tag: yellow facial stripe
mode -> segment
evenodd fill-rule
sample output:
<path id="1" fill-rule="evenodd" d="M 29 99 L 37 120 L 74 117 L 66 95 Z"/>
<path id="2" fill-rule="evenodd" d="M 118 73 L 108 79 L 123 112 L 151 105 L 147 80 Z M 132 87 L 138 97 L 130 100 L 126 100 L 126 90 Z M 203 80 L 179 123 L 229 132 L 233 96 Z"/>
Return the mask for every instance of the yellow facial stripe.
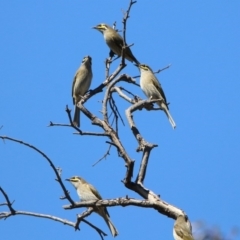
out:
<path id="1" fill-rule="evenodd" d="M 103 24 L 101 24 L 96 27 L 99 29 L 103 29 L 104 30 L 108 28 Z"/>
<path id="2" fill-rule="evenodd" d="M 149 70 L 149 67 L 146 65 L 140 65 L 140 69 L 141 68 L 145 70 Z"/>
<path id="3" fill-rule="evenodd" d="M 76 177 L 72 177 L 70 180 L 70 181 L 74 182 L 78 182 L 76 181 L 80 180 Z"/>

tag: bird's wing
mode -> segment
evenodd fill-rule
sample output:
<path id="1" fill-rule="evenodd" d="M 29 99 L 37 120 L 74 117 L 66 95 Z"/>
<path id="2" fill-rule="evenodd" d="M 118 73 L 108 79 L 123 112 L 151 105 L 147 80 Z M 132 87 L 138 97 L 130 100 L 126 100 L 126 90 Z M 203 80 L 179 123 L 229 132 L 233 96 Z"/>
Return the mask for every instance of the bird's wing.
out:
<path id="1" fill-rule="evenodd" d="M 122 37 L 118 34 L 116 35 L 115 36 L 111 38 L 114 43 L 120 48 L 124 47 L 123 46 L 123 41 Z"/>
<path id="2" fill-rule="evenodd" d="M 94 187 L 90 184 L 88 184 L 88 186 L 90 190 L 94 195 L 97 199 L 101 200 L 102 198 L 98 191 L 97 191 L 95 187 Z"/>
<path id="3" fill-rule="evenodd" d="M 76 73 L 73 80 L 72 87 L 72 93 L 73 103 L 75 106 L 74 92 L 74 86 L 76 82 L 77 73 Z"/>
<path id="4" fill-rule="evenodd" d="M 94 187 L 90 184 L 88 184 L 88 186 L 91 191 L 96 197 L 97 199 L 101 200 L 102 198 L 98 191 L 97 191 L 95 187 Z M 106 207 L 103 207 L 100 211 L 106 212 L 104 213 L 106 214 L 110 217 L 109 213 L 108 212 Z"/>
<path id="5" fill-rule="evenodd" d="M 154 85 L 157 89 L 160 94 L 163 98 L 167 106 L 167 102 L 166 97 L 160 83 L 159 82 L 155 77 L 154 75 L 152 78 L 152 81 Z"/>

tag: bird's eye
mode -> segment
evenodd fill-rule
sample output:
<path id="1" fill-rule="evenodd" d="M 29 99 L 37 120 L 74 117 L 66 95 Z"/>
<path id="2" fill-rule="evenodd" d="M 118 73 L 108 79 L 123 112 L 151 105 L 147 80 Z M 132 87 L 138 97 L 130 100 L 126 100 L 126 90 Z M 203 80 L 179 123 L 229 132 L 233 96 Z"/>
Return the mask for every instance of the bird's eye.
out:
<path id="1" fill-rule="evenodd" d="M 141 69 L 148 70 L 148 67 L 145 65 L 140 66 L 143 68 Z"/>
<path id="2" fill-rule="evenodd" d="M 144 67 L 145 67 L 145 70 L 149 70 L 149 68 L 146 64 Z"/>

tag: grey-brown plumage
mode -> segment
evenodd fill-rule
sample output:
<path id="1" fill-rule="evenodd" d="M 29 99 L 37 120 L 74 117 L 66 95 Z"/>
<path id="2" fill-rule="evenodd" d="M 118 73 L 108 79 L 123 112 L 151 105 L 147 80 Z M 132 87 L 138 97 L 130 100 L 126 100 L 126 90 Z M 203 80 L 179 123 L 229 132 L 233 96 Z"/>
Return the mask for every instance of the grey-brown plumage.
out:
<path id="1" fill-rule="evenodd" d="M 179 215 L 174 224 L 173 233 L 174 239 L 177 240 L 194 240 L 192 233 L 191 223 L 187 220 L 186 216 L 180 215 Z"/>
<path id="2" fill-rule="evenodd" d="M 92 70 L 91 65 L 92 67 L 92 60 L 90 56 L 85 56 L 87 57 L 84 57 L 81 64 L 74 77 L 72 85 L 72 91 L 73 103 L 75 106 L 75 110 L 74 114 L 73 123 L 74 125 L 80 127 L 80 110 L 77 106 L 77 104 L 81 99 L 81 98 L 88 90 L 91 84 L 92 78 L 93 77 Z"/>
<path id="3" fill-rule="evenodd" d="M 170 123 L 174 129 L 176 126 L 176 125 L 169 111 L 168 105 L 167 102 L 166 97 L 161 86 L 159 82 L 155 76 L 152 70 L 148 65 L 142 64 L 138 64 L 137 66 L 139 67 L 140 71 L 140 86 L 143 91 L 148 98 L 155 99 L 160 99 L 159 103 L 158 101 L 157 103 L 162 110 L 164 111 L 168 118 Z"/>
<path id="4" fill-rule="evenodd" d="M 95 187 L 88 183 L 82 178 L 77 176 L 75 176 L 68 179 L 66 179 L 66 180 L 71 182 L 77 191 L 78 196 L 80 197 L 82 201 L 95 200 L 101 200 L 102 198 L 98 192 Z M 109 228 L 113 237 L 117 236 L 118 235 L 118 231 L 117 230 L 113 224 L 110 219 L 110 216 L 106 208 L 107 207 L 94 207 L 94 211 L 98 213 L 101 217 L 102 216 Z"/>
<path id="5" fill-rule="evenodd" d="M 122 55 L 123 39 L 113 28 L 106 24 L 102 23 L 94 27 L 93 28 L 100 31 L 103 35 L 106 42 L 108 46 L 116 55 L 120 56 Z M 132 53 L 130 48 L 128 46 L 125 50 L 125 55 L 124 55 L 126 59 L 137 64 L 139 64 L 139 62 L 134 56 Z M 127 46 L 127 43 L 126 44 Z"/>

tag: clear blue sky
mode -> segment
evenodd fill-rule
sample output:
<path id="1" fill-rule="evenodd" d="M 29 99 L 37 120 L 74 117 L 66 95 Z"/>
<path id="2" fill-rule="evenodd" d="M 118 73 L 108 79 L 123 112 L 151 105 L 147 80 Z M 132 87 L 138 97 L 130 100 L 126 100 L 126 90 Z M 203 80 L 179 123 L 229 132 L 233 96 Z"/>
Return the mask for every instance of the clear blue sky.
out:
<path id="1" fill-rule="evenodd" d="M 171 63 L 171 68 L 158 75 L 170 104 L 170 111 L 177 124 L 177 129 L 173 131 L 163 112 L 158 111 L 148 112 L 144 110 L 136 113 L 134 118 L 145 140 L 159 145 L 152 153 L 145 182 L 146 186 L 161 195 L 162 199 L 186 211 L 191 221 L 203 220 L 211 226 L 217 226 L 226 233 L 234 226 L 240 227 L 240 173 L 240 148 L 239 144 L 240 132 L 239 94 L 240 86 L 240 32 L 239 1 L 151 1 L 143 0 L 134 5 L 128 23 L 127 40 L 129 44 L 134 43 L 132 50 L 140 62 L 148 63 L 155 71 Z M 122 29 L 122 10 L 127 8 L 129 1 L 44 1 L 0 1 L 0 44 L 1 48 L 0 61 L 0 123 L 3 127 L 0 131 L 0 135 L 6 135 L 21 139 L 34 145 L 46 153 L 58 167 L 62 167 L 64 179 L 76 175 L 82 176 L 96 187 L 104 198 L 113 198 L 127 196 L 141 198 L 125 188 L 121 182 L 124 177 L 125 169 L 123 161 L 113 148 L 110 156 L 96 166 L 92 166 L 107 150 L 106 139 L 102 138 L 84 137 L 73 135 L 74 130 L 70 128 L 48 128 L 49 120 L 58 123 L 69 123 L 65 110 L 67 103 L 72 109 L 71 86 L 73 77 L 84 55 L 92 55 L 94 76 L 91 88 L 98 86 L 104 79 L 104 60 L 109 52 L 100 33 L 90 28 L 101 22 L 112 23 L 117 20 L 117 28 Z M 16 143 L 7 141 L 0 143 L 0 184 L 9 195 L 16 209 L 55 215 L 74 221 L 76 216 L 82 209 L 66 211 L 61 207 L 68 202 L 59 200 L 62 190 L 55 180 L 55 176 L 45 159 L 32 150 Z M 117 239 L 173 239 L 172 234 L 173 220 L 159 214 L 153 210 L 131 207 L 108 208 L 112 219 L 120 234 Z M 83 223 L 80 232 L 76 232 L 70 227 L 48 220 L 23 216 L 16 216 L 0 222 L 1 235 L 4 240 L 21 239 L 99 239 L 97 233 Z M 121 137 L 128 153 L 136 162 L 136 171 L 142 155 L 135 152 L 137 144 L 129 129 L 125 118 L 125 127 L 121 126 Z M 89 109 L 94 111 L 100 117 L 102 95 L 98 95 L 85 104 Z M 111 238 L 110 232 L 102 219 L 94 213 L 87 219 L 108 233 L 107 239 Z M 82 129 L 86 131 L 100 131 L 97 127 L 91 125 L 82 114 Z M 123 72 L 133 76 L 138 75 L 138 69 L 129 63 Z M 123 118 L 125 109 L 130 105 L 115 95 Z M 74 200 L 78 199 L 72 185 L 65 183 Z M 140 87 L 130 87 L 135 94 L 144 97 Z M 6 201 L 0 194 L 0 202 Z M 1 206 L 0 211 L 7 210 Z M 111 69 L 117 66 L 117 61 Z"/>

